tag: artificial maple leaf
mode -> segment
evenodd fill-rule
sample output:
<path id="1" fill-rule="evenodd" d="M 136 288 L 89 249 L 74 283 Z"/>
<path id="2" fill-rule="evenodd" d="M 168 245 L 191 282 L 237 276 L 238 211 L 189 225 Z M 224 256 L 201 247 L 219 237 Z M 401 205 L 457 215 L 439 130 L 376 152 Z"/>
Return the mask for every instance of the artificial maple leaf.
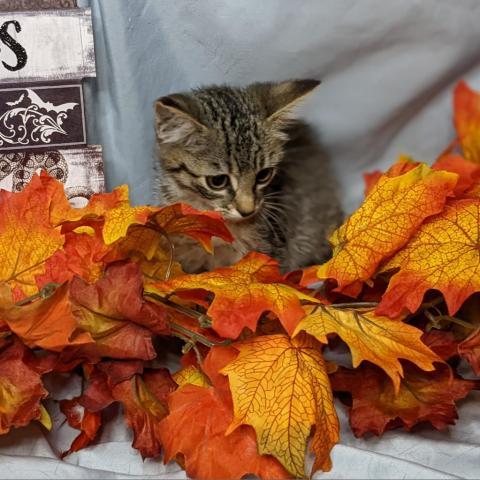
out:
<path id="1" fill-rule="evenodd" d="M 78 403 L 89 411 L 94 412 L 99 412 L 114 402 L 119 402 L 123 404 L 126 423 L 132 428 L 134 435 L 133 447 L 139 450 L 143 458 L 158 456 L 161 451 L 160 430 L 159 423 L 167 415 L 167 397 L 177 386 L 166 369 L 147 370 L 142 376 L 143 364 L 137 361 L 106 361 L 96 365 L 89 377 L 89 384 L 83 395 L 78 399 Z"/>
<path id="2" fill-rule="evenodd" d="M 128 259 L 138 264 L 144 275 L 148 278 L 154 280 L 163 280 L 181 275 L 183 272 L 179 263 L 173 260 L 173 250 L 164 235 L 152 228 L 144 226 L 135 225 L 130 227 L 126 236 L 114 244 L 103 260 L 105 263 L 109 263 L 120 260 Z"/>
<path id="3" fill-rule="evenodd" d="M 426 332 L 422 335 L 422 342 L 443 360 L 447 360 L 458 355 L 458 342 L 453 333 L 449 331 L 431 330 L 432 331 Z"/>
<path id="4" fill-rule="evenodd" d="M 289 478 L 288 473 L 271 457 L 258 454 L 254 430 L 248 426 L 243 426 L 229 435 L 225 434 L 232 417 L 232 409 L 214 387 L 207 388 L 194 385 L 185 385 L 171 395 L 169 399 L 170 414 L 161 424 L 160 434 L 165 451 L 164 456 L 165 463 L 181 453 L 185 458 L 185 470 L 191 478 L 232 479 L 240 479 L 245 475 L 252 474 L 262 478 Z"/>
<path id="5" fill-rule="evenodd" d="M 30 365 L 25 362 L 25 358 L 30 352 L 20 341 L 16 340 L 9 347 L 4 347 L 0 354 L 0 435 L 6 433 L 13 427 L 19 427 L 27 425 L 32 420 L 41 418 L 41 405 L 40 401 L 49 394 L 43 387 L 40 374 L 33 369 Z"/>
<path id="6" fill-rule="evenodd" d="M 81 405 L 79 403 L 79 397 L 68 400 L 61 400 L 59 404 L 60 409 L 65 416 L 69 425 L 73 428 L 80 430 L 80 434 L 74 439 L 69 449 L 61 454 L 62 458 L 87 446 L 95 439 L 101 424 L 101 414 L 97 412 L 91 412 L 87 410 Z"/>
<path id="7" fill-rule="evenodd" d="M 176 384 L 181 387 L 188 384 L 206 387 L 210 385 L 208 378 L 203 374 L 203 372 L 193 365 L 189 365 L 175 373 L 172 377 Z"/>
<path id="8" fill-rule="evenodd" d="M 165 452 L 164 463 L 183 455 L 186 472 L 192 478 L 239 478 L 252 473 L 262 478 L 289 478 L 288 472 L 270 455 L 259 455 L 254 431 L 251 426 L 243 425 L 226 436 L 226 432 L 233 419 L 233 406 L 227 378 L 218 372 L 236 357 L 239 352 L 232 347 L 212 347 L 202 365 L 202 370 L 209 378 L 211 386 L 202 386 L 186 384 L 170 395 L 168 403 L 170 413 L 161 423 L 161 437 Z"/>
<path id="9" fill-rule="evenodd" d="M 143 373 L 143 362 L 136 360 L 110 360 L 101 362 L 96 364 L 91 372 L 87 375 L 88 383 L 86 390 L 79 399 L 79 403 L 89 411 L 96 412 L 103 410 L 114 402 L 113 389 L 118 384 L 129 380 L 136 375 Z"/>
<path id="10" fill-rule="evenodd" d="M 129 262 L 119 262 L 108 266 L 102 279 L 93 286 L 87 285 L 77 278 L 72 284 L 73 295 L 82 302 L 86 301 L 102 307 L 107 315 L 119 319 L 125 319 L 146 327 L 158 334 L 169 334 L 168 315 L 165 308 L 144 300 L 143 295 L 143 281 L 140 269 L 137 264 Z"/>
<path id="11" fill-rule="evenodd" d="M 411 157 L 404 155 L 400 155 L 397 160 L 386 172 L 382 172 L 378 170 L 363 175 L 365 184 L 365 197 L 369 195 L 369 194 L 382 176 L 386 176 L 391 178 L 399 176 L 404 174 L 421 164 L 415 161 Z"/>
<path id="12" fill-rule="evenodd" d="M 11 193 L 4 190 L 0 190 L 0 252 L 2 260 L 0 267 L 0 281 L 7 283 L 11 288 L 16 290 L 16 299 L 35 294 L 38 290 L 35 281 L 35 276 L 43 273 L 45 261 L 63 246 L 64 240 L 59 228 L 55 228 L 51 225 L 49 215 L 49 207 L 52 201 L 52 191 L 44 187 L 39 176 L 35 175 L 23 191 L 15 193 Z"/>
<path id="13" fill-rule="evenodd" d="M 105 221 L 103 229 L 103 237 L 105 244 L 109 245 L 126 236 L 129 227 L 134 224 L 138 224 L 142 225 L 147 222 L 151 213 L 155 212 L 159 209 L 157 208 L 147 206 L 131 207 L 128 201 L 128 190 L 127 188 L 125 202 L 113 208 L 106 211 L 104 215 Z"/>
<path id="14" fill-rule="evenodd" d="M 475 387 L 475 382 L 462 380 L 454 378 L 449 366 L 444 364 L 438 369 L 432 372 L 425 372 L 408 363 L 405 367 L 405 376 L 402 380 L 399 392 L 395 392 L 387 376 L 379 369 L 372 365 L 365 365 L 356 370 L 341 369 L 331 376 L 333 391 L 351 392 L 353 403 L 350 412 L 350 424 L 356 437 L 364 436 L 368 432 L 380 435 L 386 430 L 402 426 L 409 431 L 413 426 L 421 422 L 430 422 L 436 429 L 443 430 L 450 424 L 454 424 L 457 417 L 455 401 L 463 398 Z"/>
<path id="15" fill-rule="evenodd" d="M 465 159 L 459 155 L 452 154 L 448 153 L 439 157 L 432 166 L 432 169 L 439 171 L 446 171 L 458 174 L 458 180 L 454 190 L 455 196 L 460 197 L 465 195 L 471 197 L 471 189 L 480 179 L 480 165 Z"/>
<path id="16" fill-rule="evenodd" d="M 141 278 L 138 266 L 130 263 L 124 264 L 114 264 L 107 268 L 105 275 L 95 285 L 89 285 L 79 278 L 74 278 L 71 283 L 70 295 L 74 302 L 73 311 L 82 329 L 90 333 L 95 342 L 94 346 L 86 346 L 84 350 L 101 356 L 124 359 L 140 359 L 147 360 L 155 357 L 155 353 L 151 342 L 152 332 L 165 333 L 169 332 L 166 320 L 167 316 L 164 310 L 159 306 L 143 300 Z M 149 330 L 142 326 L 147 326 Z"/>
<path id="17" fill-rule="evenodd" d="M 363 311 L 352 309 L 343 309 L 325 305 L 319 305 L 314 307 L 308 305 L 305 309 L 308 315 L 298 324 L 294 334 L 304 331 L 313 336 L 323 343 L 328 343 L 327 334 L 334 333 L 338 335 L 349 345 L 352 356 L 352 362 L 354 369 L 364 360 L 368 360 L 383 369 L 390 377 L 397 392 L 400 387 L 400 382 L 403 375 L 403 370 L 399 358 L 409 360 L 425 370 L 434 370 L 433 362 L 441 360 L 421 342 L 422 331 L 399 320 L 391 320 L 385 317 L 377 316 L 371 311 Z"/>
<path id="18" fill-rule="evenodd" d="M 36 283 L 39 289 L 49 283 L 62 283 L 71 280 L 74 276 L 78 276 L 87 282 L 92 283 L 98 280 L 102 275 L 107 262 L 105 257 L 109 252 L 109 248 L 103 242 L 101 233 L 101 229 L 96 229 L 89 227 L 85 227 L 80 231 L 69 231 L 65 232 L 65 241 L 63 249 L 59 250 L 45 262 L 45 273 L 35 276 Z"/>
<path id="19" fill-rule="evenodd" d="M 283 335 L 260 336 L 234 345 L 239 352 L 238 357 L 220 372 L 228 375 L 234 406 L 234 419 L 227 432 L 229 434 L 242 424 L 252 425 L 257 434 L 258 449 L 260 454 L 272 454 L 292 474 L 298 477 L 304 477 L 304 462 L 306 445 L 312 426 L 315 425 L 314 452 L 316 456 L 315 467 L 326 471 L 331 469 L 330 451 L 338 440 L 338 421 L 333 404 L 330 386 L 325 364 L 320 350 L 320 346 L 312 337 L 302 334 L 293 339 Z"/>
<path id="20" fill-rule="evenodd" d="M 453 100 L 454 108 L 454 123 L 462 148 L 463 154 L 466 159 L 476 163 L 480 163 L 480 95 L 469 87 L 464 81 L 460 81 L 455 88 Z"/>
<path id="21" fill-rule="evenodd" d="M 90 199 L 86 207 L 80 208 L 75 208 L 70 206 L 65 196 L 57 191 L 57 195 L 55 204 L 50 213 L 53 225 L 60 225 L 69 222 L 76 222 L 95 219 L 103 219 L 103 224 L 102 233 L 105 244 L 109 245 L 126 235 L 128 228 L 133 224 L 145 224 L 151 214 L 159 210 L 159 207 L 142 206 L 136 207 L 130 206 L 129 197 L 129 190 L 127 184 L 116 188 L 110 193 L 95 194 Z"/>
<path id="22" fill-rule="evenodd" d="M 45 188 L 47 188 L 52 192 L 53 200 L 49 210 L 50 218 L 52 225 L 57 226 L 70 222 L 77 222 L 87 220 L 102 218 L 108 210 L 118 207 L 118 206 L 128 202 L 128 187 L 125 185 L 115 188 L 111 193 L 98 193 L 91 196 L 86 206 L 82 208 L 75 208 L 69 202 L 65 194 L 63 184 L 42 172 L 40 178 Z"/>
<path id="23" fill-rule="evenodd" d="M 459 355 L 467 360 L 470 365 L 477 376 L 480 376 L 480 329 L 476 329 L 471 335 L 461 342 L 458 346 L 458 351 Z"/>
<path id="24" fill-rule="evenodd" d="M 427 217 L 440 212 L 443 208 L 447 197 L 452 195 L 456 182 L 456 175 L 446 172 L 434 172 L 427 166 L 422 164 L 402 175 L 392 178 L 385 176 L 380 179 L 359 209 L 349 217 L 346 222 L 329 237 L 333 247 L 333 258 L 321 266 L 308 268 L 304 274 L 303 285 L 319 279 L 334 278 L 338 283 L 338 291 L 344 291 L 348 287 L 362 281 L 368 280 L 375 272 L 379 264 L 405 245 L 413 234 Z"/>
<path id="25" fill-rule="evenodd" d="M 446 206 L 442 213 L 428 220 L 423 224 L 405 247 L 394 256 L 384 267 L 384 271 L 398 269 L 391 279 L 388 288 L 376 310 L 379 315 L 386 315 L 393 318 L 405 311 L 414 312 L 418 309 L 427 290 L 432 289 L 439 290 L 444 296 L 450 314 L 454 315 L 466 299 L 475 292 L 480 290 L 480 261 L 478 220 L 480 216 L 480 199 L 466 199 L 453 202 Z"/>
<path id="26" fill-rule="evenodd" d="M 165 231 L 169 235 L 184 235 L 194 239 L 200 243 L 207 251 L 212 252 L 211 238 L 215 236 L 227 242 L 233 242 L 233 237 L 226 227 L 219 213 L 211 211 L 199 211 L 187 205 L 179 203 L 164 207 L 151 216 L 151 220 Z"/>
<path id="27" fill-rule="evenodd" d="M 22 306 L 17 306 L 12 303 L 10 290 L 4 283 L 0 288 L 0 316 L 8 325 L 11 330 L 29 347 L 38 347 L 54 351 L 61 351 L 68 346 L 92 344 L 93 340 L 89 333 L 82 331 L 78 321 L 72 311 L 72 305 L 69 298 L 69 285 L 65 284 L 57 288 L 51 296 L 45 299 L 38 300 L 28 305 Z"/>
<path id="28" fill-rule="evenodd" d="M 237 338 L 245 327 L 255 331 L 259 317 L 265 312 L 270 311 L 277 315 L 287 332 L 292 333 L 297 323 L 305 315 L 300 303 L 302 299 L 316 304 L 317 300 L 283 283 L 277 262 L 265 255 L 258 253 L 251 253 L 232 267 L 220 268 L 213 271 L 200 274 L 180 276 L 167 282 L 153 282 L 146 285 L 146 291 L 163 294 L 175 293 L 180 295 L 182 291 L 199 290 L 204 290 L 214 293 L 215 297 L 208 309 L 207 313 L 213 320 L 212 328 L 221 336 L 225 338 Z"/>
<path id="29" fill-rule="evenodd" d="M 167 414 L 166 400 L 169 394 L 177 388 L 166 369 L 147 372 L 142 376 L 136 374 L 132 379 L 121 382 L 113 387 L 112 394 L 115 400 L 123 403 L 126 423 L 132 428 L 134 435 L 133 447 L 139 450 L 143 458 L 159 456 L 161 449 L 161 421 Z"/>

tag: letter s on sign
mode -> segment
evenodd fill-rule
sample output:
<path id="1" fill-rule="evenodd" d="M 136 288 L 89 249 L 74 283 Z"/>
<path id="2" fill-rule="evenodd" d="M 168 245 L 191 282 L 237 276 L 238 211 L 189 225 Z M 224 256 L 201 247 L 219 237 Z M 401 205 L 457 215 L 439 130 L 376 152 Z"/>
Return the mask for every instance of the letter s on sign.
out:
<path id="1" fill-rule="evenodd" d="M 11 49 L 15 54 L 17 58 L 17 63 L 14 67 L 9 65 L 3 61 L 2 62 L 5 68 L 11 71 L 16 71 L 22 69 L 26 65 L 27 59 L 27 54 L 25 48 L 12 38 L 8 32 L 8 28 L 10 24 L 13 24 L 16 31 L 18 34 L 21 30 L 21 27 L 18 21 L 14 20 L 10 20 L 3 23 L 0 29 L 0 41 Z"/>

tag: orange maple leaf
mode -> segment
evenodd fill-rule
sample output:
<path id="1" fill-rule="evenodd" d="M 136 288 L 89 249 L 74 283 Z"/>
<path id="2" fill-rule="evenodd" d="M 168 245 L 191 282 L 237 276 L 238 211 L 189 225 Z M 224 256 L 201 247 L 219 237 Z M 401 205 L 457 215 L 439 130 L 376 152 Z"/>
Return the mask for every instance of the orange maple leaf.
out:
<path id="1" fill-rule="evenodd" d="M 319 267 L 311 267 L 304 272 L 303 284 L 307 284 L 316 279 L 334 278 L 338 283 L 338 290 L 343 291 L 348 287 L 370 278 L 375 272 L 380 263 L 404 246 L 426 218 L 441 211 L 444 206 L 447 197 L 452 195 L 456 182 L 456 175 L 446 172 L 434 172 L 427 166 L 422 164 L 402 175 L 392 178 L 385 176 L 380 179 L 362 205 L 330 238 L 333 248 L 333 258 Z"/>
<path id="2" fill-rule="evenodd" d="M 134 435 L 133 447 L 139 450 L 143 458 L 158 456 L 161 452 L 161 437 L 162 433 L 161 422 L 168 412 L 166 404 L 168 395 L 177 388 L 166 369 L 159 369 L 144 373 L 143 376 L 137 375 L 128 380 L 119 383 L 113 387 L 112 394 L 114 399 L 123 403 L 126 423 L 132 428 Z"/>
<path id="3" fill-rule="evenodd" d="M 109 253 L 110 248 L 104 244 L 101 233 L 101 229 L 89 227 L 79 227 L 75 230 L 69 231 L 64 231 L 65 241 L 63 248 L 59 250 L 45 262 L 45 273 L 35 276 L 36 283 L 39 289 L 49 283 L 62 283 L 70 280 L 75 276 L 79 276 L 87 282 L 92 283 L 98 280 L 102 275 L 105 268 L 106 261 L 105 256 Z"/>
<path id="4" fill-rule="evenodd" d="M 62 458 L 89 445 L 95 438 L 101 425 L 101 415 L 97 412 L 90 412 L 78 403 L 80 396 L 69 400 L 62 400 L 59 402 L 60 410 L 65 416 L 69 424 L 72 428 L 80 430 L 80 434 L 74 439 L 69 449 L 61 454 Z"/>
<path id="5" fill-rule="evenodd" d="M 161 294 L 170 294 L 174 292 L 180 296 L 182 292 L 194 290 L 204 290 L 214 293 L 215 297 L 208 309 L 207 313 L 213 320 L 212 328 L 221 336 L 227 338 L 237 338 L 245 327 L 255 332 L 258 320 L 264 312 L 270 311 L 277 315 L 287 332 L 292 333 L 297 323 L 305 315 L 300 300 L 317 303 L 317 300 L 283 283 L 277 262 L 265 255 L 257 253 L 251 253 L 232 267 L 220 268 L 213 271 L 200 274 L 180 276 L 168 282 L 150 282 L 145 287 L 146 291 Z"/>
<path id="6" fill-rule="evenodd" d="M 168 333 L 167 314 L 163 308 L 152 303 L 144 301 L 142 295 L 142 280 L 138 266 L 134 264 L 112 264 L 106 271 L 105 275 L 95 285 L 89 285 L 79 278 L 74 278 L 71 283 L 70 294 L 73 301 L 73 312 L 83 330 L 89 332 L 96 343 L 82 347 L 82 352 L 88 356 L 95 358 L 99 356 L 107 356 L 112 358 L 149 360 L 154 358 L 155 354 L 152 343 L 152 333 Z"/>
<path id="7" fill-rule="evenodd" d="M 368 360 L 383 369 L 389 376 L 393 382 L 395 391 L 399 391 L 403 370 L 398 359 L 402 358 L 414 363 L 424 370 L 434 370 L 433 362 L 438 362 L 442 360 L 421 342 L 422 331 L 399 320 L 391 320 L 385 317 L 377 316 L 371 311 L 337 308 L 333 305 L 306 306 L 307 316 L 300 322 L 295 331 L 294 335 L 301 331 L 305 331 L 324 344 L 328 343 L 327 335 L 333 333 L 339 335 L 349 346 L 352 356 L 353 367 L 357 367 L 363 360 Z"/>
<path id="8" fill-rule="evenodd" d="M 393 318 L 405 311 L 414 312 L 418 309 L 427 290 L 432 289 L 438 290 L 444 295 L 450 315 L 455 314 L 466 299 L 473 293 L 480 290 L 480 260 L 478 220 L 480 216 L 480 200 L 476 199 L 456 200 L 446 206 L 442 213 L 428 220 L 424 223 L 405 247 L 394 256 L 384 267 L 384 271 L 398 269 L 391 279 L 388 288 L 376 310 L 379 315 L 386 315 Z"/>
<path id="9" fill-rule="evenodd" d="M 162 208 L 151 216 L 151 220 L 165 231 L 168 235 L 181 235 L 188 236 L 198 241 L 208 252 L 212 252 L 211 240 L 213 236 L 220 238 L 226 242 L 231 242 L 235 239 L 228 230 L 224 223 L 220 214 L 212 211 L 199 211 L 187 205 L 178 203 Z"/>
<path id="10" fill-rule="evenodd" d="M 436 429 L 443 430 L 450 424 L 454 424 L 457 417 L 455 401 L 463 398 L 475 387 L 475 382 L 462 380 L 454 378 L 448 365 L 442 364 L 440 368 L 432 372 L 425 372 L 420 370 L 412 365 L 405 365 L 405 377 L 402 381 L 399 392 L 395 392 L 391 383 L 382 371 L 372 365 L 365 365 L 356 370 L 341 369 L 331 376 L 333 391 L 351 392 L 353 403 L 350 413 L 350 424 L 355 436 L 360 437 L 369 432 L 380 435 L 386 430 L 402 426 L 409 431 L 414 425 L 423 422 L 430 422 Z"/>
<path id="11" fill-rule="evenodd" d="M 130 227 L 125 237 L 112 245 L 109 252 L 102 259 L 104 263 L 109 263 L 120 260 L 129 259 L 139 265 L 142 271 L 149 279 L 156 280 L 163 280 L 178 276 L 184 273 L 181 268 L 180 264 L 174 260 L 174 252 L 169 240 L 162 231 L 139 225 L 135 225 Z"/>
<path id="12" fill-rule="evenodd" d="M 40 400 L 46 397 L 49 393 L 43 388 L 40 375 L 30 363 L 25 363 L 25 357 L 29 355 L 29 351 L 20 341 L 16 340 L 13 344 L 3 349 L 0 353 L 0 435 L 6 433 L 13 427 L 20 427 L 29 424 L 32 420 L 41 418 L 41 407 Z"/>
<path id="13" fill-rule="evenodd" d="M 44 187 L 41 178 L 35 175 L 32 180 L 22 192 L 12 193 L 2 190 L 0 192 L 0 252 L 2 260 L 0 267 L 0 281 L 6 282 L 13 289 L 17 290 L 16 298 L 33 295 L 38 291 L 35 280 L 36 276 L 44 272 L 46 260 L 63 246 L 64 240 L 59 228 L 55 228 L 50 224 L 49 208 L 52 202 L 53 191 Z"/>
<path id="14" fill-rule="evenodd" d="M 460 81 L 455 88 L 453 97 L 454 111 L 454 123 L 462 149 L 464 157 L 468 160 L 476 163 L 480 163 L 480 95 L 469 87 L 464 81 Z"/>
<path id="15" fill-rule="evenodd" d="M 365 197 L 367 197 L 382 176 L 386 176 L 391 178 L 399 176 L 404 174 L 421 164 L 415 161 L 410 157 L 406 155 L 400 155 L 397 160 L 386 172 L 382 172 L 378 170 L 363 175 L 365 184 Z"/>
<path id="16" fill-rule="evenodd" d="M 237 356 L 238 352 L 233 347 L 215 347 L 210 350 L 202 366 L 202 370 L 208 377 L 212 386 L 202 386 L 186 384 L 170 395 L 168 403 L 170 413 L 161 423 L 161 436 L 165 451 L 164 458 L 165 463 L 174 458 L 183 457 L 186 471 L 190 477 L 197 478 L 239 479 L 251 473 L 265 479 L 290 478 L 285 469 L 271 456 L 258 454 L 254 430 L 250 426 L 244 425 L 227 435 L 227 430 L 233 419 L 233 406 L 227 378 L 218 371 Z"/>
<path id="17" fill-rule="evenodd" d="M 222 369 L 221 373 L 228 375 L 234 406 L 234 419 L 227 432 L 229 434 L 242 424 L 252 425 L 257 434 L 258 449 L 260 454 L 270 454 L 277 458 L 287 470 L 298 478 L 305 476 L 304 463 L 307 440 L 311 433 L 311 429 L 315 424 L 315 434 L 312 445 L 316 457 L 314 469 L 331 470 L 330 451 L 338 440 L 338 421 L 334 407 L 326 366 L 321 353 L 320 346 L 312 337 L 302 334 L 293 339 L 283 335 L 260 336 L 233 345 L 240 353 L 235 360 Z"/>
<path id="18" fill-rule="evenodd" d="M 74 346 L 92 344 L 93 340 L 90 334 L 81 330 L 79 323 L 72 310 L 72 305 L 69 298 L 69 286 L 65 284 L 60 287 L 49 297 L 24 306 L 15 306 L 11 301 L 11 294 L 9 289 L 6 285 L 0 286 L 0 315 L 14 333 L 29 347 L 38 347 L 54 351 L 61 351 L 68 346 Z"/>
<path id="19" fill-rule="evenodd" d="M 133 431 L 134 436 L 133 447 L 139 450 L 143 458 L 157 456 L 161 453 L 160 422 L 167 414 L 167 397 L 177 386 L 166 369 L 150 369 L 142 374 L 143 363 L 135 361 L 107 361 L 97 364 L 89 377 L 89 384 L 84 394 L 78 399 L 78 403 L 91 412 L 99 412 L 114 402 L 119 402 L 123 404 L 125 420 L 128 425 Z"/>
<path id="20" fill-rule="evenodd" d="M 480 329 L 477 329 L 470 335 L 465 339 L 458 345 L 458 351 L 459 355 L 467 360 L 470 365 L 477 376 L 480 376 Z"/>
<path id="21" fill-rule="evenodd" d="M 471 197 L 471 188 L 478 183 L 480 179 L 480 165 L 465 159 L 459 155 L 451 154 L 447 154 L 439 157 L 432 166 L 432 169 L 439 171 L 449 171 L 458 175 L 458 180 L 454 192 L 456 197 L 466 196 Z"/>

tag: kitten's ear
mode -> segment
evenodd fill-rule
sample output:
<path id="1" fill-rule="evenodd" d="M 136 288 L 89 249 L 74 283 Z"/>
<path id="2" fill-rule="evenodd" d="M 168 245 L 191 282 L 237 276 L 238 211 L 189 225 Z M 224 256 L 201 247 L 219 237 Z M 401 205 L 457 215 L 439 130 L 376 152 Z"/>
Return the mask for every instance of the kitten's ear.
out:
<path id="1" fill-rule="evenodd" d="M 181 94 L 174 94 L 157 99 L 155 104 L 156 118 L 156 133 L 159 144 L 187 144 L 192 143 L 193 138 L 206 131 L 206 127 L 198 121 L 199 111 L 198 106 L 194 100 L 187 95 Z"/>
<path id="2" fill-rule="evenodd" d="M 304 97 L 315 89 L 321 82 L 317 80 L 309 79 L 303 80 L 293 80 L 276 83 L 265 83 L 257 84 L 252 87 L 258 96 L 263 105 L 266 107 L 267 119 L 271 121 L 282 120 L 287 120 L 291 115 L 291 111 Z"/>

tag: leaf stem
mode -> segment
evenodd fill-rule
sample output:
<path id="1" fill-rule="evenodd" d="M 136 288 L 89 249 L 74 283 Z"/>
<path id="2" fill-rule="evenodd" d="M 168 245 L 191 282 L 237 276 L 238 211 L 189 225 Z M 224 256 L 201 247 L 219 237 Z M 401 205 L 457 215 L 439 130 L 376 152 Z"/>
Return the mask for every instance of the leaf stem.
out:
<path id="1" fill-rule="evenodd" d="M 190 341 L 194 340 L 208 347 L 221 346 L 231 345 L 231 340 L 228 339 L 220 342 L 211 341 L 203 335 L 199 333 L 193 331 L 183 326 L 173 322 L 171 322 L 170 325 L 174 331 L 175 330 L 181 334 L 188 337 Z"/>
<path id="2" fill-rule="evenodd" d="M 467 329 L 473 330 L 477 328 L 477 327 L 457 317 L 448 315 L 439 315 L 441 316 L 434 317 L 437 322 L 439 322 L 443 320 L 446 321 L 459 325 Z"/>
<path id="3" fill-rule="evenodd" d="M 184 306 L 176 303 L 167 298 L 152 292 L 144 292 L 144 296 L 151 298 L 160 302 L 198 321 L 199 325 L 203 328 L 210 328 L 213 322 L 212 322 L 211 318 L 204 314 Z"/>
<path id="4" fill-rule="evenodd" d="M 52 295 L 55 291 L 61 284 L 52 282 L 47 284 L 40 290 L 35 294 L 29 297 L 27 297 L 14 304 L 17 306 L 23 306 L 30 303 L 39 298 L 43 298 L 43 299 L 47 298 Z"/>
<path id="5" fill-rule="evenodd" d="M 174 333 L 175 336 L 186 342 L 183 347 L 182 349 L 182 353 L 185 354 L 192 349 L 194 350 L 198 364 L 200 365 L 203 363 L 203 359 L 200 351 L 196 345 L 194 341 L 191 340 L 187 337 L 179 333 Z"/>
<path id="6" fill-rule="evenodd" d="M 340 303 L 328 305 L 337 308 L 374 308 L 378 306 L 379 302 L 354 302 L 350 303 Z"/>

